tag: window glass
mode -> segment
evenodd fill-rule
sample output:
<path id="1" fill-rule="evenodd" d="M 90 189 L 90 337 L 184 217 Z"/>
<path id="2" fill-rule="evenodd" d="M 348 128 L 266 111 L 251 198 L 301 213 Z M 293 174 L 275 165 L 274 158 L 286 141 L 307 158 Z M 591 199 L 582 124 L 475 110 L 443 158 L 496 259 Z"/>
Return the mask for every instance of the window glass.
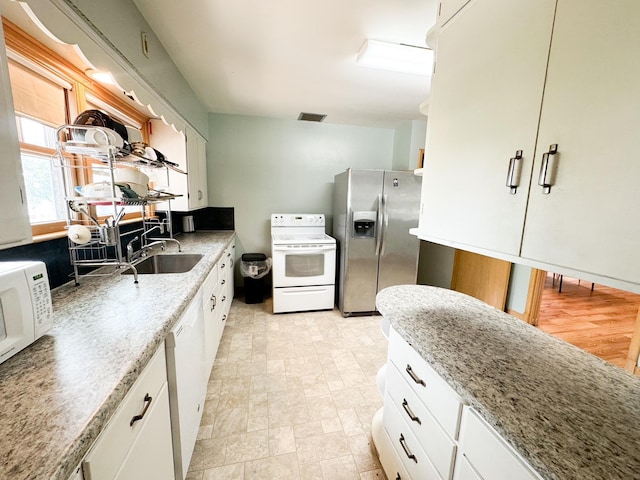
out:
<path id="1" fill-rule="evenodd" d="M 138 111 L 127 99 L 107 90 L 87 77 L 81 68 L 77 68 L 15 26 L 9 25 L 3 20 L 9 67 L 9 75 L 19 138 L 22 167 L 29 213 L 33 234 L 37 235 L 62 231 L 68 215 L 80 219 L 83 215 L 67 212 L 66 197 L 75 195 L 78 186 L 110 180 L 109 172 L 99 160 L 82 155 L 65 152 L 65 168 L 61 168 L 56 149 L 56 131 L 59 126 L 73 122 L 79 112 L 94 108 L 105 112 L 114 119 L 127 126 L 133 141 L 145 141 L 148 116 Z M 89 205 L 90 213 L 98 217 L 114 215 L 113 206 Z M 127 218 L 141 217 L 142 208 L 126 207 Z"/>
<path id="2" fill-rule="evenodd" d="M 39 223 L 59 221 L 64 220 L 66 217 L 62 178 L 62 169 L 55 166 L 50 155 L 45 155 L 22 152 L 21 158 L 30 219 L 31 223 Z"/>

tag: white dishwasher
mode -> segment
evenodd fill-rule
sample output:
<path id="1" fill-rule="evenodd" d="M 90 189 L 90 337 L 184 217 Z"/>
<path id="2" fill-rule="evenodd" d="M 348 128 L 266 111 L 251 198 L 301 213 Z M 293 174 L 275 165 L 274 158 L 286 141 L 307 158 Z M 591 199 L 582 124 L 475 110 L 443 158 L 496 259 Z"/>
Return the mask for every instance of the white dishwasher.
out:
<path id="1" fill-rule="evenodd" d="M 167 371 L 175 472 L 175 479 L 181 480 L 185 478 L 195 444 L 203 410 L 206 392 L 204 324 L 201 295 L 200 291 L 192 300 L 179 321 L 166 337 Z"/>

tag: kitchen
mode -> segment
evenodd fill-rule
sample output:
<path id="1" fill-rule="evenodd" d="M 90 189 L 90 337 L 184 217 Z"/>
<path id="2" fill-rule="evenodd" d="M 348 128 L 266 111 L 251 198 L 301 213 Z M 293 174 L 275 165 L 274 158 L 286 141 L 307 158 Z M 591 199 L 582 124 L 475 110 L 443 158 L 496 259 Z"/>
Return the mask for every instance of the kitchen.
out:
<path id="1" fill-rule="evenodd" d="M 406 144 L 413 144 L 414 128 L 420 127 L 421 121 L 412 121 L 401 130 L 323 125 L 321 130 L 318 126 L 291 122 L 285 123 L 271 119 L 213 114 L 207 115 L 205 111 L 185 98 L 175 100 L 176 105 L 184 105 L 185 111 L 195 112 L 191 120 L 205 133 L 210 132 L 208 149 L 209 165 L 210 205 L 235 206 L 236 229 L 243 244 L 239 246 L 241 251 L 268 251 L 267 218 L 275 211 L 289 208 L 288 197 L 277 198 L 282 208 L 266 205 L 259 200 L 261 190 L 267 185 L 273 190 L 290 192 L 298 197 L 297 206 L 305 210 L 316 210 L 318 205 L 330 205 L 330 183 L 333 175 L 348 166 L 338 160 L 348 154 L 350 167 L 389 168 L 389 159 L 393 158 L 395 148 L 399 148 L 394 139 L 400 137 L 412 139 Z M 122 25 L 105 26 L 105 33 L 116 31 L 112 38 L 124 52 L 129 45 L 138 45 L 138 40 L 127 43 L 122 37 Z M 318 187 L 310 190 L 300 183 L 297 189 L 291 187 L 290 178 L 307 178 L 313 176 Z M 404 165 L 400 159 L 391 167 L 401 169 L 413 169 L 413 160 L 406 160 Z M 314 141 L 314 148 L 293 149 L 296 144 L 303 144 Z M 417 159 L 417 154 L 397 157 Z M 134 14 L 125 16 L 130 20 L 136 18 Z M 136 37 L 141 28 L 135 27 Z M 317 182 L 324 175 L 325 182 Z M 228 159 L 238 160 L 225 164 Z M 170 87 L 165 94 L 172 93 Z M 164 79 L 156 79 L 160 84 Z M 93 18 L 96 23 L 101 19 Z"/>

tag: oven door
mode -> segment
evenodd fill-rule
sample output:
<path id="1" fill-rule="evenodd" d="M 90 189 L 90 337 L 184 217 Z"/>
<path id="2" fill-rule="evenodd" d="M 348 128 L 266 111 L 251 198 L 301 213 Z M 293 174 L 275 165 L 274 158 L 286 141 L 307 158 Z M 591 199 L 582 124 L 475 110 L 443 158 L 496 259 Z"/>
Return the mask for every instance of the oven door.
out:
<path id="1" fill-rule="evenodd" d="M 301 244 L 297 245 L 272 245 L 273 277 L 273 287 L 331 285 L 335 284 L 335 262 L 336 248 L 335 244 L 321 245 L 308 245 Z"/>

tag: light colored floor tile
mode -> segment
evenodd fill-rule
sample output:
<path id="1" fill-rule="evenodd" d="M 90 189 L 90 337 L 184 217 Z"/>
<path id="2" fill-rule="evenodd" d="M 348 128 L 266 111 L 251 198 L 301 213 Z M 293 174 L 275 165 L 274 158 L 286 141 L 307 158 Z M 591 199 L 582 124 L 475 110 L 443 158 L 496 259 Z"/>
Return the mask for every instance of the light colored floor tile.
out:
<path id="1" fill-rule="evenodd" d="M 347 437 L 341 432 L 333 432 L 331 433 L 308 437 L 301 439 L 296 439 L 298 459 L 301 464 L 317 462 L 351 454 L 348 443 Z"/>
<path id="2" fill-rule="evenodd" d="M 261 304 L 248 305 L 234 299 L 207 388 L 207 399 L 187 480 L 341 480 L 384 480 L 384 475 L 370 443 L 370 422 L 383 401 L 375 385 L 375 375 L 386 360 L 387 343 L 380 331 L 380 317 L 361 317 L 343 318 L 338 311 L 307 312 L 277 315 L 271 314 L 271 299 Z"/>
<path id="3" fill-rule="evenodd" d="M 323 480 L 360 480 L 360 476 L 358 472 L 353 457 L 350 455 L 349 455 L 321 461 L 320 464 L 323 476 Z"/>
<path id="4" fill-rule="evenodd" d="M 283 427 L 273 428 L 269 429 L 269 456 L 276 456 L 291 453 L 295 453 L 296 449 L 296 443 L 294 433 L 293 426 L 285 426 Z"/>
<path id="5" fill-rule="evenodd" d="M 194 471 L 203 470 L 219 466 L 224 465 L 227 440 L 226 438 L 224 439 L 208 439 L 195 441 L 196 443 L 189 468 L 190 470 Z"/>
<path id="6" fill-rule="evenodd" d="M 336 418 L 324 419 L 321 421 L 323 433 L 339 432 L 343 431 L 343 427 L 339 417 L 334 417 Z"/>
<path id="7" fill-rule="evenodd" d="M 349 436 L 349 445 L 359 472 L 363 472 L 382 468 L 376 455 L 374 446 L 371 437 L 366 434 L 360 434 L 362 435 Z"/>
<path id="8" fill-rule="evenodd" d="M 227 465 L 206 470 L 204 473 L 203 480 L 241 480 L 259 478 L 257 477 L 245 476 L 245 467 L 243 463 L 239 463 L 237 464 Z"/>
<path id="9" fill-rule="evenodd" d="M 246 462 L 245 467 L 245 475 L 247 479 L 264 480 L 291 480 L 300 478 L 300 472 L 295 452 L 290 454 L 271 456 L 267 458 Z"/>
<path id="10" fill-rule="evenodd" d="M 268 431 L 264 431 L 251 432 L 227 436 L 227 445 L 225 459 L 226 464 L 242 462 L 263 458 L 269 456 L 269 444 Z"/>
<path id="11" fill-rule="evenodd" d="M 247 432 L 248 416 L 248 412 L 246 407 L 239 407 L 241 408 L 219 409 L 217 411 L 215 421 L 213 425 L 211 437 L 214 438 L 219 438 L 226 437 L 233 434 L 243 433 Z"/>
<path id="12" fill-rule="evenodd" d="M 360 475 L 360 480 L 387 480 L 387 478 L 384 473 L 382 469 L 377 469 L 371 471 L 365 472 L 361 472 Z"/>

